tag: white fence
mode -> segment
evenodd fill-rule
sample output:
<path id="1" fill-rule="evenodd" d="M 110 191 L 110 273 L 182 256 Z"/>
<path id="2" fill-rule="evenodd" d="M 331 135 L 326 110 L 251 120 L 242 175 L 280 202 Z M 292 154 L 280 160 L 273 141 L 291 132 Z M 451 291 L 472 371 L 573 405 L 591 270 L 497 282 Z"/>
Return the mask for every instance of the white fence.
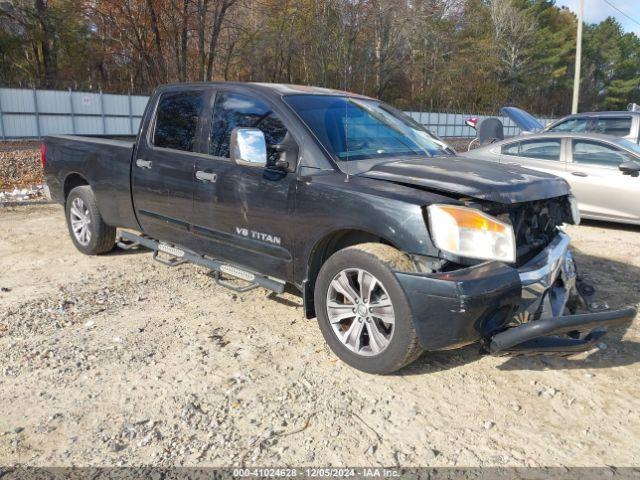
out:
<path id="1" fill-rule="evenodd" d="M 410 115 L 413 119 L 419 122 L 441 138 L 462 137 L 468 138 L 476 136 L 475 130 L 465 124 L 465 120 L 475 116 L 481 120 L 491 117 L 487 115 L 479 115 L 460 113 L 420 112 L 404 112 Z M 504 126 L 504 133 L 505 137 L 513 136 L 520 133 L 520 128 L 516 125 L 506 116 L 494 115 L 501 120 Z M 539 122 L 544 126 L 555 119 L 550 118 L 538 118 Z"/>
<path id="2" fill-rule="evenodd" d="M 46 135 L 55 134 L 101 135 L 135 135 L 148 100 L 147 96 L 105 94 L 101 93 L 0 88 L 0 140 L 30 138 L 39 138 Z"/>
<path id="3" fill-rule="evenodd" d="M 104 135 L 136 135 L 149 96 L 123 95 L 83 92 L 0 88 L 0 140 L 36 138 L 52 134 Z M 441 137 L 474 137 L 475 133 L 473 129 L 465 125 L 465 119 L 476 115 L 459 113 L 421 112 L 406 112 L 416 120 Z M 505 127 L 505 136 L 516 135 L 520 130 L 507 117 L 500 117 Z M 543 125 L 552 119 L 539 119 Z"/>

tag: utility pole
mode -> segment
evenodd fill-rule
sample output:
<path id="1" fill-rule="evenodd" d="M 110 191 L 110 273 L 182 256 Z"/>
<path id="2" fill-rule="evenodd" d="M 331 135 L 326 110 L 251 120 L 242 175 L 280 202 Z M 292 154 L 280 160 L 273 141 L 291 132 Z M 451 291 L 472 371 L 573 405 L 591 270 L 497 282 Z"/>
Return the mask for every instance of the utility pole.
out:
<path id="1" fill-rule="evenodd" d="M 573 91 L 572 110 L 571 114 L 576 114 L 578 111 L 578 104 L 580 85 L 581 62 L 582 46 L 582 36 L 584 5 L 584 0 L 579 0 L 577 33 L 575 66 L 574 81 Z"/>

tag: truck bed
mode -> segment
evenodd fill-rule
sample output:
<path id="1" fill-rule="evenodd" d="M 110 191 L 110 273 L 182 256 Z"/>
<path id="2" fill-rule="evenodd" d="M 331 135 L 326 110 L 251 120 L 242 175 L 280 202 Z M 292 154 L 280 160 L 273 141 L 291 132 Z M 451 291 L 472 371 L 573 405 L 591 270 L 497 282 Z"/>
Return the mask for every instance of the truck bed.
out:
<path id="1" fill-rule="evenodd" d="M 127 141 L 101 137 L 91 137 L 64 135 L 46 137 L 47 181 L 53 200 L 63 203 L 72 181 L 80 181 L 91 185 L 101 214 L 108 225 L 140 229 L 132 207 L 131 185 L 130 181 L 131 161 L 136 140 Z"/>

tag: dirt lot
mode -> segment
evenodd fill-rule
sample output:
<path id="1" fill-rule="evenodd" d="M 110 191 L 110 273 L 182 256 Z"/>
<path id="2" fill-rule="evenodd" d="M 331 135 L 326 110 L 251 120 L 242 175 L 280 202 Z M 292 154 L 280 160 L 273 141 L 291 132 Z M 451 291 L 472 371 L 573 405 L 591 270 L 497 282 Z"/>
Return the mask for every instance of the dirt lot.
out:
<path id="1" fill-rule="evenodd" d="M 314 321 L 304 320 L 298 297 L 268 298 L 263 290 L 237 295 L 216 285 L 201 268 L 185 265 L 171 269 L 153 262 L 148 252 L 117 252 L 96 258 L 77 253 L 68 237 L 59 205 L 0 208 L 0 406 L 0 464 L 63 465 L 264 465 L 430 465 L 449 466 L 600 465 L 633 466 L 640 464 L 640 362 L 639 322 L 611 333 L 606 349 L 571 359 L 479 357 L 474 346 L 459 351 L 427 354 L 414 365 L 391 377 L 369 376 L 341 364 L 328 350 Z M 611 306 L 636 302 L 640 293 L 640 230 L 593 225 L 570 228 L 580 265 L 601 288 Z"/>

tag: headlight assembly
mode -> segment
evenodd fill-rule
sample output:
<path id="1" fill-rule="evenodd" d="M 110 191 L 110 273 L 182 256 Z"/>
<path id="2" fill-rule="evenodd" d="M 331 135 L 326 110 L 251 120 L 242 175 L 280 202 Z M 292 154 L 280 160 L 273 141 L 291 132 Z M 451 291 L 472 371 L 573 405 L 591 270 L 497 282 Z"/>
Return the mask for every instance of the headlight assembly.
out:
<path id="1" fill-rule="evenodd" d="M 581 217 L 577 200 L 576 199 L 573 195 L 569 195 L 569 201 L 571 212 L 572 217 L 572 221 L 574 225 L 579 225 L 581 221 Z"/>
<path id="2" fill-rule="evenodd" d="M 496 260 L 512 264 L 516 259 L 516 243 L 512 226 L 482 212 L 471 208 L 449 205 L 434 204 L 428 207 L 429 226 L 433 241 L 438 248 L 446 252 L 462 257 L 486 260 Z"/>

